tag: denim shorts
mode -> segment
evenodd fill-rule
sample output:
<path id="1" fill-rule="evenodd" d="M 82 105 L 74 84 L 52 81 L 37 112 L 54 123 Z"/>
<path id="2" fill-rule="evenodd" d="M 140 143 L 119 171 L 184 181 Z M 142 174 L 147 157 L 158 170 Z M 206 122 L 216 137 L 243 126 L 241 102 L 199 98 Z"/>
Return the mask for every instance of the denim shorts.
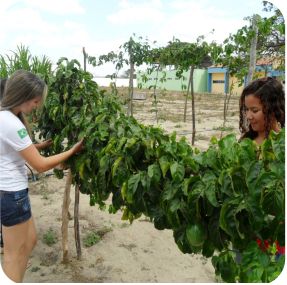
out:
<path id="1" fill-rule="evenodd" d="M 31 218 L 31 211 L 30 200 L 28 194 L 28 188 L 23 190 L 17 191 L 0 191 L 0 195 L 1 205 L 0 203 L 1 211 L 1 224 L 8 227 L 16 225 L 26 221 Z"/>

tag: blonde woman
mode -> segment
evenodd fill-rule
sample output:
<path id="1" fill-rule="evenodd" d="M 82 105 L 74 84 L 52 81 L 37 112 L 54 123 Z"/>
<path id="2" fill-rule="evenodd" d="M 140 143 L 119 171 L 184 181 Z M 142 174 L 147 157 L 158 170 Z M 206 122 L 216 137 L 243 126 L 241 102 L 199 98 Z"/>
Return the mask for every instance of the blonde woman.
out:
<path id="1" fill-rule="evenodd" d="M 46 141 L 34 143 L 35 147 L 39 150 L 42 150 L 47 148 L 51 146 L 52 144 L 52 140 L 46 140 Z M 5 84 L 6 84 L 7 78 L 4 78 L 0 79 L 0 103 L 2 99 L 4 94 Z M 4 248 L 2 233 L 2 226 L 1 224 L 0 231 L 0 239 L 1 255 L 3 252 L 3 246 Z"/>
<path id="2" fill-rule="evenodd" d="M 3 269 L 7 276 L 15 282 L 22 282 L 30 254 L 36 243 L 37 239 L 35 226 L 32 215 L 28 192 L 28 185 L 27 172 L 25 166 L 26 162 L 39 172 L 43 172 L 53 168 L 81 150 L 83 146 L 83 141 L 80 141 L 67 151 L 50 157 L 43 157 L 32 142 L 28 132 L 28 128 L 24 116 L 40 106 L 43 102 L 47 93 L 47 87 L 44 81 L 32 73 L 24 70 L 18 70 L 7 80 L 1 104 L 0 115 L 0 183 L 1 217 L 2 231 L 4 243 L 4 248 Z"/>

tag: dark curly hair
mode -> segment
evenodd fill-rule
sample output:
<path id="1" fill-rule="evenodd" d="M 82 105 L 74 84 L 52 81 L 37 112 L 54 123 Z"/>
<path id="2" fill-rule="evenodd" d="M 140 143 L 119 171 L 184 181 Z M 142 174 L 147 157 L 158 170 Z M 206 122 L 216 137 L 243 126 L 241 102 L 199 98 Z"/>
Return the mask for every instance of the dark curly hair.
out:
<path id="1" fill-rule="evenodd" d="M 242 135 L 241 139 L 246 138 L 255 139 L 258 135 L 247 123 L 245 109 L 245 97 L 251 94 L 260 99 L 261 103 L 263 107 L 263 112 L 265 119 L 265 137 L 267 138 L 271 130 L 271 124 L 273 116 L 280 124 L 282 128 L 285 127 L 285 93 L 282 84 L 277 80 L 273 78 L 269 77 L 265 77 L 253 81 L 243 89 L 240 99 L 240 115 L 239 128 Z"/>

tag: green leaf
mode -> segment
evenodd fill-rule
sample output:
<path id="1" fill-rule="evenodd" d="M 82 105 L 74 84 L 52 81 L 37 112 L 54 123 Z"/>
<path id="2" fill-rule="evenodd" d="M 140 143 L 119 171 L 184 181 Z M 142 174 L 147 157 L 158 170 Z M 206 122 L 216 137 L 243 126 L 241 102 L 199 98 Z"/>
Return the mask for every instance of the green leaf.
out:
<path id="1" fill-rule="evenodd" d="M 216 274 L 220 275 L 223 281 L 231 283 L 235 283 L 238 275 L 238 270 L 235 262 L 231 252 L 223 252 L 218 255 L 220 256 L 214 256 L 212 259 L 212 263 L 215 268 L 216 272 Z"/>
<path id="2" fill-rule="evenodd" d="M 125 200 L 127 196 L 127 182 L 124 182 L 122 185 L 121 190 L 121 194 L 123 199 Z"/>
<path id="3" fill-rule="evenodd" d="M 216 195 L 217 189 L 214 183 L 210 183 L 209 185 L 208 183 L 207 189 L 206 187 L 204 193 L 207 199 L 211 204 L 212 206 L 217 207 L 219 206 L 219 203 L 218 203 Z"/>
<path id="4" fill-rule="evenodd" d="M 204 193 L 207 199 L 214 207 L 218 207 L 219 206 L 216 195 L 217 189 L 216 184 L 217 182 L 217 178 L 213 172 L 209 171 L 207 171 L 202 178 L 202 182 L 203 182 L 205 186 Z"/>
<path id="5" fill-rule="evenodd" d="M 256 187 L 256 183 L 262 169 L 262 164 L 258 161 L 253 161 L 246 172 L 246 183 L 248 187 L 248 190 L 251 195 L 254 195 L 258 193 L 258 187 Z"/>
<path id="6" fill-rule="evenodd" d="M 139 182 L 140 182 L 140 173 L 134 175 L 129 178 L 128 183 L 126 195 L 126 198 L 128 203 L 132 203 L 134 200 L 134 196 L 137 190 Z"/>
<path id="7" fill-rule="evenodd" d="M 281 215 L 284 211 L 285 198 L 284 191 L 284 186 L 280 187 L 278 184 L 274 183 L 271 187 L 265 188 L 262 193 L 262 198 L 261 200 L 262 206 L 266 213 L 277 216 L 277 215 Z"/>
<path id="8" fill-rule="evenodd" d="M 169 208 L 171 212 L 174 212 L 180 209 L 181 207 L 181 201 L 178 199 L 175 199 L 171 200 L 171 201 L 169 205 Z"/>
<path id="9" fill-rule="evenodd" d="M 193 177 L 185 178 L 184 180 L 182 186 L 183 184 L 183 193 L 187 196 L 188 196 L 190 191 L 192 191 L 192 187 L 190 187 L 190 185 L 194 185 L 194 183 L 200 180 L 200 177 L 198 176 L 191 176 Z"/>
<path id="10" fill-rule="evenodd" d="M 151 179 L 153 181 L 157 183 L 160 181 L 161 177 L 161 170 L 159 165 L 157 164 L 153 164 L 148 167 L 148 175 Z"/>
<path id="11" fill-rule="evenodd" d="M 162 196 L 162 200 L 165 201 L 167 200 L 168 201 L 173 199 L 176 193 L 177 193 L 180 186 L 170 182 L 171 181 L 165 181 Z"/>
<path id="12" fill-rule="evenodd" d="M 117 158 L 113 164 L 112 169 L 112 177 L 114 177 L 118 168 L 122 161 L 123 157 L 122 158 L 121 156 Z"/>
<path id="13" fill-rule="evenodd" d="M 222 151 L 225 150 L 231 150 L 233 147 L 235 143 L 236 145 L 237 141 L 235 134 L 230 134 L 221 139 L 218 143 L 219 147 Z"/>
<path id="14" fill-rule="evenodd" d="M 183 180 L 185 174 L 185 170 L 184 166 L 176 162 L 175 161 L 172 165 L 171 163 L 170 169 L 172 177 L 175 182 L 179 182 Z"/>
<path id="15" fill-rule="evenodd" d="M 220 211 L 219 223 L 221 228 L 228 234 L 233 238 L 237 235 L 238 222 L 235 217 L 237 208 L 240 204 L 241 200 L 240 198 L 236 198 L 232 200 L 226 200 L 223 204 Z"/>
<path id="16" fill-rule="evenodd" d="M 221 186 L 220 191 L 230 197 L 231 197 L 234 195 L 234 191 L 233 187 L 232 178 L 230 174 L 230 170 L 228 169 L 224 169 L 220 174 L 218 181 Z"/>
<path id="17" fill-rule="evenodd" d="M 170 162 L 169 162 L 167 157 L 165 156 L 161 156 L 163 157 L 160 157 L 159 161 L 160 167 L 164 178 L 166 175 L 166 174 L 170 167 Z"/>

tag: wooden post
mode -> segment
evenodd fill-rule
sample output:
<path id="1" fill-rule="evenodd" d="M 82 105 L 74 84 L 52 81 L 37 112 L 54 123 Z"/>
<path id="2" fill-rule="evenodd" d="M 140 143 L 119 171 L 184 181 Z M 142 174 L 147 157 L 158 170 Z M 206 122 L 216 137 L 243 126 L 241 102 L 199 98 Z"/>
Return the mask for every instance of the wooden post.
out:
<path id="1" fill-rule="evenodd" d="M 72 181 L 72 176 L 71 171 L 69 168 L 66 182 L 64 196 L 62 210 L 62 229 L 61 227 L 62 233 L 62 239 L 63 259 L 63 263 L 67 263 L 68 261 L 68 233 L 69 213 L 69 206 L 71 201 L 70 196 L 70 192 Z"/>
<path id="2" fill-rule="evenodd" d="M 79 223 L 79 193 L 80 195 L 79 187 L 77 184 L 75 187 L 75 196 L 74 213 L 74 232 L 76 247 L 77 255 L 77 259 L 80 260 L 81 258 L 81 245 L 80 240 Z"/>
<path id="3" fill-rule="evenodd" d="M 86 61 L 87 55 L 86 57 L 85 47 L 83 47 L 82 52 L 83 50 L 84 62 L 84 71 L 86 71 Z"/>
<path id="4" fill-rule="evenodd" d="M 133 87 L 134 89 L 133 84 L 134 68 L 134 63 L 132 61 L 132 56 L 130 56 L 130 69 L 129 86 L 129 103 L 128 112 L 128 116 L 133 116 Z"/>
<path id="5" fill-rule="evenodd" d="M 160 65 L 159 63 L 157 68 L 156 75 L 156 81 L 154 86 L 153 87 L 153 94 L 155 106 L 156 120 L 157 125 L 158 123 L 158 114 L 157 99 L 156 90 L 158 79 L 158 75 L 160 67 Z"/>
<path id="6" fill-rule="evenodd" d="M 192 69 L 190 69 L 189 81 L 188 83 L 186 96 L 185 100 L 184 109 L 184 122 L 186 122 L 187 110 L 187 106 L 188 98 L 189 90 L 191 86 L 191 82 L 193 79 Z"/>
<path id="7" fill-rule="evenodd" d="M 192 146 L 194 145 L 195 141 L 196 130 L 195 121 L 195 99 L 193 82 L 194 66 L 193 64 L 191 67 L 190 75 L 191 73 L 191 80 L 190 84 L 192 100 Z"/>
<path id="8" fill-rule="evenodd" d="M 251 40 L 250 53 L 250 57 L 248 74 L 246 80 L 246 84 L 249 84 L 252 80 L 256 65 L 256 50 L 258 38 L 258 28 L 257 24 L 258 20 L 258 15 L 253 15 L 252 20 L 252 30 L 253 30 L 255 34 L 253 38 Z"/>

